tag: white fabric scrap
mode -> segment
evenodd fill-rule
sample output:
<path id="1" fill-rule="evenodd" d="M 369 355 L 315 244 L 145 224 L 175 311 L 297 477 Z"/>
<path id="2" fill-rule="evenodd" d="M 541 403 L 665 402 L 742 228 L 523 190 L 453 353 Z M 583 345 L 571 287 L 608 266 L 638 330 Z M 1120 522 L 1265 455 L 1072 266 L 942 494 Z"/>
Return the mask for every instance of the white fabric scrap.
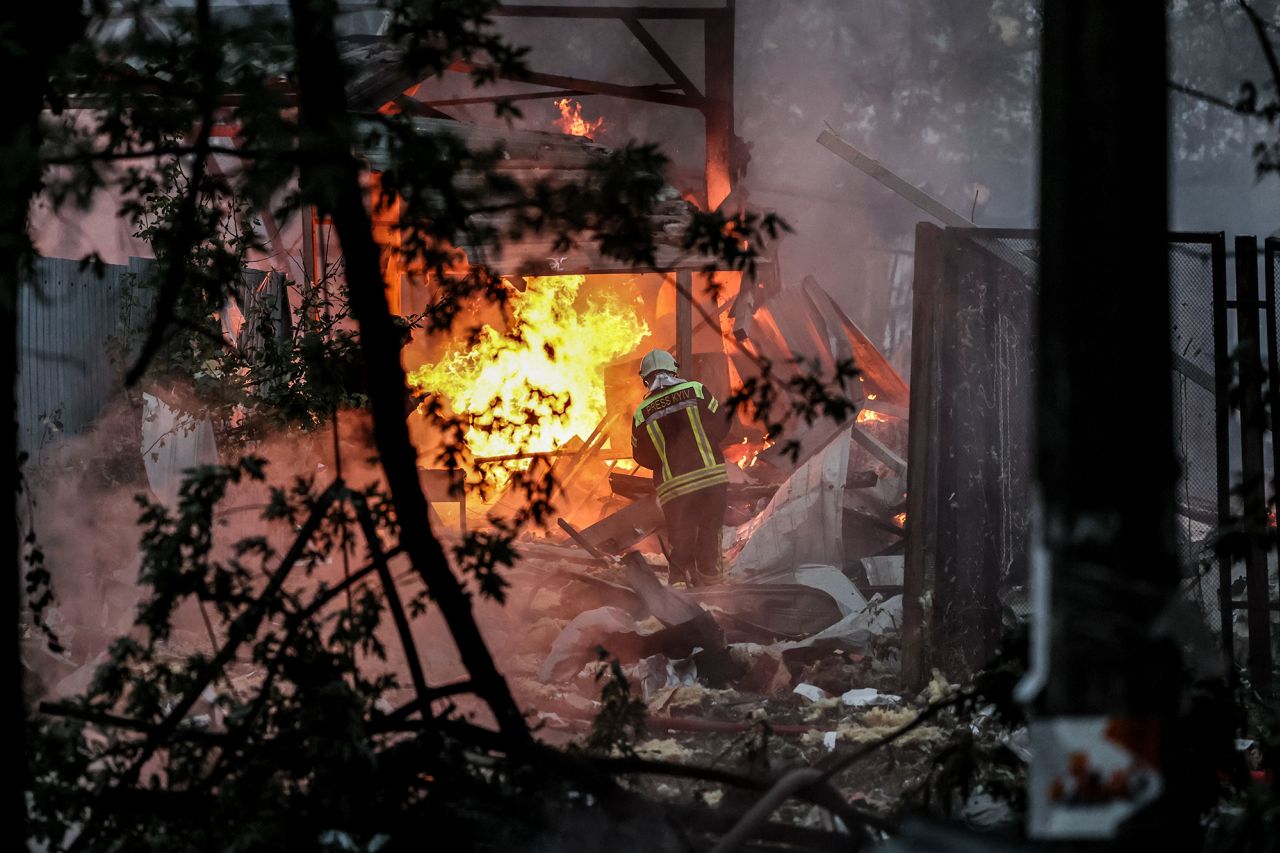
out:
<path id="1" fill-rule="evenodd" d="M 800 683 L 794 688 L 793 692 L 805 698 L 815 702 L 825 698 L 829 698 L 829 694 L 817 686 L 805 683 Z"/>
<path id="2" fill-rule="evenodd" d="M 901 701 L 901 697 L 891 694 L 882 694 L 874 688 L 859 688 L 850 690 L 841 695 L 841 700 L 844 705 L 851 707 L 869 707 L 898 705 Z"/>

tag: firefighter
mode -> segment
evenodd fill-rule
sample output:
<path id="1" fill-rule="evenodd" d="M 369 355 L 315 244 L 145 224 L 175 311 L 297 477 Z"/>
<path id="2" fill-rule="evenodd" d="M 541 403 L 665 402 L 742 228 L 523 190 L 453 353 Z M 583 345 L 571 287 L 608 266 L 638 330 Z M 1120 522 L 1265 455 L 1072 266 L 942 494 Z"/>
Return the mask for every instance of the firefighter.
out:
<path id="1" fill-rule="evenodd" d="M 634 415 L 631 431 L 634 461 L 653 470 L 657 496 L 665 517 L 669 544 L 670 583 L 706 585 L 719 581 L 720 539 L 727 501 L 728 476 L 719 444 L 729 429 L 729 412 L 721 410 L 718 402 L 700 382 L 683 380 L 677 375 L 678 364 L 669 352 L 654 349 L 643 357 L 639 373 L 649 393 Z"/>

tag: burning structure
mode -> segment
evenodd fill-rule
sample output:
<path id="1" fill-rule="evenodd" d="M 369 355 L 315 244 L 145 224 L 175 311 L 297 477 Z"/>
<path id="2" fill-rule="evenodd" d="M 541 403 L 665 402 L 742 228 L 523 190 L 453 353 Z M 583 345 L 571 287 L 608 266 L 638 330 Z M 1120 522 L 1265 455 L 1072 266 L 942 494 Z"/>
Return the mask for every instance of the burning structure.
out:
<path id="1" fill-rule="evenodd" d="M 617 586 L 618 559 L 639 555 L 627 600 L 632 619 L 653 607 L 646 572 L 663 572 L 665 541 L 652 485 L 630 458 L 627 422 L 644 392 L 636 378 L 639 355 L 655 347 L 672 351 L 685 374 L 702 382 L 721 401 L 743 398 L 724 450 L 728 463 L 730 509 L 723 537 L 730 586 L 698 592 L 688 613 L 715 611 L 734 643 L 801 643 L 851 618 L 835 639 L 865 652 L 872 637 L 896 629 L 896 618 L 867 615 L 901 588 L 908 386 L 816 280 L 786 281 L 773 257 L 761 257 L 750 275 L 688 249 L 684 238 L 696 209 L 745 204 L 732 192 L 743 149 L 732 132 L 732 6 L 690 12 L 708 30 L 704 83 L 697 87 L 649 34 L 642 21 L 665 16 L 661 9 L 617 15 L 673 79 L 671 86 L 634 87 L 532 74 L 530 82 L 696 109 L 705 119 L 707 165 L 703 186 L 662 186 L 647 223 L 656 252 L 648 264 L 620 263 L 586 241 L 562 245 L 531 229 L 524 239 L 452 247 L 458 273 L 477 268 L 503 281 L 506 311 L 475 301 L 448 331 L 415 336 L 402 355 L 411 393 L 465 423 L 463 470 L 438 466 L 440 436 L 427 418 L 412 414 L 422 478 L 436 518 L 457 518 L 459 531 L 482 531 L 521 500 L 508 486 L 513 472 L 554 478 L 558 525 L 517 542 L 527 593 L 545 605 L 549 588 L 563 600 L 568 624 L 599 612 L 578 602 L 576 583 L 594 592 Z M 347 86 L 351 108 L 411 115 L 415 133 L 450 137 L 471 150 L 493 150 L 492 174 L 521 186 L 568 183 L 606 162 L 611 151 L 591 139 L 607 122 L 567 94 L 555 98 L 558 134 L 539 129 L 493 128 L 451 120 L 388 60 L 387 47 L 374 40 L 356 40 L 343 57 L 361 70 Z M 315 309 L 318 292 L 327 312 L 342 264 L 329 219 L 306 207 L 298 221 L 275 222 L 269 210 L 260 212 L 268 249 L 286 257 L 300 247 L 301 276 L 248 273 L 222 313 L 229 345 L 247 353 L 266 340 L 294 340 L 293 315 Z M 365 188 L 390 309 L 410 321 L 430 310 L 434 284 L 404 250 L 404 204 L 382 179 L 395 162 L 385 137 L 359 152 L 370 176 Z M 180 468 L 192 461 L 213 461 L 208 425 L 171 397 L 159 403 L 197 426 L 167 430 L 165 459 L 149 462 L 153 491 L 177 500 Z M 833 377 L 850 408 L 834 415 L 753 407 L 747 388 L 802 389 L 820 377 Z M 29 439 L 38 447 L 45 417 L 66 386 L 32 380 L 20 408 Z M 510 213 L 496 209 L 471 215 L 472 232 L 510 233 Z M 231 147 L 210 156 L 217 169 L 231 170 L 239 130 L 233 121 L 218 131 Z M 38 351 L 42 325 L 33 323 L 22 345 Z M 573 18 L 586 10 L 539 8 L 542 13 Z M 561 647 L 582 632 L 580 623 L 552 643 Z M 45 265 L 49 286 L 67 270 Z M 93 420 L 88 411 L 76 415 L 73 432 Z M 559 673 L 565 665 L 542 662 L 537 671 Z M 182 448 L 197 435 L 203 446 L 187 454 Z M 663 646 L 669 655 L 684 647 L 682 640 Z M 467 482 L 460 496 L 449 492 L 458 481 Z"/>
<path id="2" fill-rule="evenodd" d="M 599 715 L 642 706 L 649 736 L 637 748 L 666 757 L 729 747 L 709 736 L 760 736 L 750 753 L 813 763 L 845 743 L 933 744 L 945 735 L 922 722 L 959 695 L 927 663 L 962 675 L 982 664 L 982 653 L 952 654 L 948 639 L 977 634 L 984 654 L 999 632 L 998 581 L 1021 578 L 1026 435 L 1005 416 L 1025 384 L 1023 341 L 964 334 L 1007 327 L 973 321 L 991 306 L 967 291 L 950 317 L 919 304 L 916 383 L 910 389 L 871 340 L 813 277 L 790 277 L 767 255 L 744 269 L 733 213 L 756 213 L 736 185 L 748 147 L 733 134 L 733 3 L 717 8 L 499 6 L 503 17 L 602 18 L 623 24 L 671 79 L 643 87 L 531 72 L 520 79 L 550 90 L 560 131 L 456 122 L 439 112 L 453 100 L 428 94 L 380 32 L 342 43 L 342 60 L 358 69 L 346 87 L 299 105 L 306 121 L 317 104 L 340 104 L 320 122 L 357 127 L 312 161 L 346 168 L 345 195 L 318 193 L 306 179 L 298 222 L 262 221 L 269 249 L 215 307 L 223 342 L 240 360 L 231 371 L 214 359 L 174 357 L 194 379 L 229 387 L 245 378 L 255 349 L 359 340 L 364 376 L 333 370 L 343 394 L 374 398 L 375 424 L 368 436 L 341 435 L 336 403 L 313 419 L 333 426 L 332 450 L 310 442 L 299 454 L 308 467 L 293 492 L 233 489 L 234 497 L 293 521 L 286 534 L 247 536 L 183 578 L 216 576 L 222 585 L 193 602 L 202 622 L 176 639 L 190 655 L 216 650 L 175 703 L 147 692 L 161 734 L 192 726 L 198 704 L 219 678 L 231 686 L 200 721 L 220 733 L 240 725 L 238 690 L 269 698 L 282 655 L 311 616 L 356 632 L 359 613 L 375 627 L 341 654 L 309 648 L 314 660 L 359 661 L 336 680 L 365 690 L 356 720 L 387 727 L 455 722 L 454 710 L 489 712 L 501 736 L 524 744 L 527 711 L 549 742 L 599 735 Z M 684 590 L 669 582 L 670 548 L 653 483 L 631 460 L 627 425 L 644 392 L 636 378 L 641 352 L 672 350 L 683 372 L 737 412 L 722 449 L 729 507 L 719 535 L 725 580 Z M 639 260 L 607 251 L 611 220 L 574 221 L 574 209 L 552 211 L 600 239 L 550 238 L 539 217 L 563 198 L 552 191 L 582 185 L 588 198 L 617 153 L 591 139 L 609 123 L 574 99 L 594 93 L 693 109 L 703 117 L 706 169 L 699 181 L 624 173 L 653 190 L 637 228 L 652 251 Z M 145 417 L 169 442 L 166 455 L 146 446 L 152 549 L 199 527 L 199 498 L 254 478 L 256 466 L 196 471 L 197 486 L 178 486 L 183 467 L 217 460 L 210 414 L 156 382 Z M 1025 332 L 1025 278 L 1009 282 L 1030 257 L 974 234 L 949 247 L 989 261 L 976 288 L 1000 292 L 1001 319 Z M 405 164 L 430 171 L 433 161 L 405 157 L 404 140 L 447 140 L 431 152 L 488 151 L 422 206 L 404 181 Z M 656 20 L 697 20 L 703 28 L 704 74 L 697 85 L 645 27 Z M 819 142 L 954 228 L 964 220 L 828 131 Z M 59 658 L 44 687 L 55 696 L 84 690 L 102 647 L 85 642 Z M 445 217 L 457 206 L 465 239 L 426 247 L 449 258 L 435 267 L 422 263 L 423 208 Z M 451 277 L 475 274 L 493 286 L 438 324 L 418 322 L 435 311 Z M 547 482 L 553 525 L 511 524 L 528 502 L 514 481 Z M 367 687 L 363 672 L 399 641 L 392 688 Z M 22 411 L 30 436 L 40 431 L 48 387 L 31 381 Z M 687 238 L 701 214 L 728 213 L 709 251 Z M 132 604 L 113 573 L 109 606 L 97 618 L 115 629 Z M 299 330 L 339 302 L 342 284 L 353 294 L 351 320 Z M 981 730 L 967 728 L 1024 761 L 1023 732 Z M 295 280 L 264 268 L 300 245 L 302 275 Z M 600 694 L 600 648 L 608 649 L 622 693 Z M 246 623 L 275 633 L 245 666 Z M 213 171 L 252 153 L 226 148 L 199 161 Z M 276 562 L 269 583 L 243 565 L 245 554 Z M 501 77 L 500 69 L 450 57 L 447 68 Z M 360 468 L 352 448 L 383 454 L 383 467 Z M 53 290 L 69 275 L 64 264 L 39 267 Z M 146 766 L 162 737 L 149 735 L 133 765 Z M 212 548 L 168 547 L 180 559 L 206 559 Z M 182 668 L 164 655 L 147 660 L 161 673 Z M 402 416 L 403 377 L 413 397 L 406 430 Z M 235 403 L 225 422 L 242 423 L 251 407 Z M 503 195 L 519 191 L 534 201 L 517 210 Z M 508 607 L 471 601 L 472 586 Z M 21 345 L 45 349 L 34 324 Z M 230 122 L 218 126 L 235 145 L 242 130 Z M 222 607 L 218 626 L 204 607 L 206 597 Z M 1254 572 L 1253 610 L 1267 594 Z M 922 656 L 927 639 L 950 656 Z M 313 495 L 306 486 L 318 476 L 331 483 Z M 434 651 L 453 638 L 458 658 Z M 782 749 L 767 741 L 775 734 L 796 740 Z M 300 428 L 280 442 L 304 444 Z M 384 602 L 393 624 L 377 624 Z"/>

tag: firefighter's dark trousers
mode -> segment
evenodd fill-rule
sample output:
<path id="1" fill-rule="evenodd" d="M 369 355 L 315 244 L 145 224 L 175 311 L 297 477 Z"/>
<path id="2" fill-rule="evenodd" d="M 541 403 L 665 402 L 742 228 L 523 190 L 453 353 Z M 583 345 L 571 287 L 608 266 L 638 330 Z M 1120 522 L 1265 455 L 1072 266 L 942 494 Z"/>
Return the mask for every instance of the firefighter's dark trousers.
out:
<path id="1" fill-rule="evenodd" d="M 719 580 L 720 539 L 727 503 L 727 484 L 719 484 L 668 500 L 663 506 L 669 545 L 670 582 L 684 581 L 696 586 L 713 584 Z"/>

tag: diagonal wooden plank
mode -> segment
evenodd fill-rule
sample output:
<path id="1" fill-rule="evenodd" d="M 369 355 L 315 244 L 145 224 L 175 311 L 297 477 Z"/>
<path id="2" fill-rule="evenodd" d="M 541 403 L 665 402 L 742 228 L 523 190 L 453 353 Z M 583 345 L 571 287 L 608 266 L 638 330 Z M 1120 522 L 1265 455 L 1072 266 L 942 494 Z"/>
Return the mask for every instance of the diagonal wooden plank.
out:
<path id="1" fill-rule="evenodd" d="M 631 17 L 623 19 L 628 29 L 647 50 L 654 59 L 671 78 L 673 82 L 680 86 L 686 94 L 701 98 L 702 94 L 698 88 L 657 40 L 644 26 L 638 18 Z"/>

